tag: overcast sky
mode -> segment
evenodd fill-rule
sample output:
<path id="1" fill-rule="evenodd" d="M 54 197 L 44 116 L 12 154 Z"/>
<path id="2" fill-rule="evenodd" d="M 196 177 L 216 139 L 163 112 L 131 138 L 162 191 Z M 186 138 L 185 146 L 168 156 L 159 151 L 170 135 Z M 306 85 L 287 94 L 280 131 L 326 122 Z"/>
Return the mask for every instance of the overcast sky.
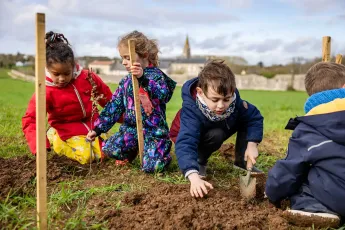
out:
<path id="1" fill-rule="evenodd" d="M 345 55 L 345 0 L 206 0 L 70 0 L 0 0 L 0 53 L 14 53 L 19 52 L 33 55 L 35 51 L 35 12 L 42 12 L 46 14 L 46 31 L 51 30 L 65 34 L 72 45 L 77 56 L 85 55 L 119 57 L 118 52 L 116 48 L 118 37 L 135 29 L 140 31 L 159 42 L 162 57 L 172 57 L 181 55 L 186 35 L 189 35 L 192 54 L 209 55 L 243 56 L 251 65 L 263 61 L 265 65 L 274 64 L 284 64 L 291 61 L 292 57 L 301 56 L 308 58 L 313 58 L 321 55 L 322 37 L 327 35 L 332 37 L 332 54 L 340 53 Z"/>

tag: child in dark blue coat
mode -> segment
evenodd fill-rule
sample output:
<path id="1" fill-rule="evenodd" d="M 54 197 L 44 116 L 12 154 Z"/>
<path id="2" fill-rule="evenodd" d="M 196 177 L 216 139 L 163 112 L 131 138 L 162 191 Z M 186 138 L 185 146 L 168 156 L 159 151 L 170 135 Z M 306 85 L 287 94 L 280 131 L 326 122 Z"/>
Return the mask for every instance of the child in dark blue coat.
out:
<path id="1" fill-rule="evenodd" d="M 288 213 L 293 215 L 298 214 L 306 216 L 319 216 L 328 219 L 333 226 L 339 224 L 339 217 L 345 217 L 345 101 L 345 66 L 340 64 L 323 62 L 311 67 L 307 73 L 305 79 L 306 92 L 310 95 L 305 104 L 305 116 L 298 117 L 291 119 L 287 126 L 288 129 L 295 129 L 290 139 L 286 159 L 278 161 L 269 173 L 266 185 L 266 194 L 272 203 L 278 205 L 283 199 L 290 198 L 291 208 Z"/>
<path id="2" fill-rule="evenodd" d="M 208 159 L 212 153 L 219 149 L 223 142 L 227 140 L 233 134 L 237 133 L 236 145 L 235 149 L 236 155 L 235 165 L 242 168 L 251 167 L 255 164 L 258 153 L 257 145 L 261 142 L 263 134 L 263 118 L 256 107 L 240 98 L 240 94 L 236 88 L 235 77 L 229 67 L 221 61 L 211 61 L 205 65 L 197 78 L 191 79 L 184 84 L 182 90 L 182 95 L 183 103 L 182 108 L 175 117 L 170 130 L 170 137 L 176 143 L 175 148 L 179 166 L 185 177 L 189 179 L 191 183 L 191 187 L 190 192 L 193 197 L 203 197 L 203 195 L 208 193 L 208 189 L 212 189 L 212 185 L 202 179 L 206 174 L 206 167 Z"/>

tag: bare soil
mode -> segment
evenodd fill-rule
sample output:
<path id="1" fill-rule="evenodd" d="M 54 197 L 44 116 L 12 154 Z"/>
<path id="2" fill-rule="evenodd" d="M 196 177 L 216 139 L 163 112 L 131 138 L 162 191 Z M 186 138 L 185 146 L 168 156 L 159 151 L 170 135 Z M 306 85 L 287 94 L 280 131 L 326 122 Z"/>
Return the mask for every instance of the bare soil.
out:
<path id="1" fill-rule="evenodd" d="M 160 182 L 151 175 L 147 175 L 143 173 L 132 174 L 129 167 L 114 169 L 114 161 L 109 161 L 98 164 L 92 164 L 92 177 L 89 173 L 89 165 L 81 165 L 64 157 L 54 155 L 47 160 L 47 175 L 48 187 L 56 187 L 58 182 L 74 180 L 79 177 L 83 181 L 83 188 L 98 186 L 122 182 L 129 184 L 146 184 L 140 192 L 125 192 L 120 189 L 111 193 L 112 198 L 117 197 L 121 200 L 116 204 L 113 199 L 107 197 L 93 196 L 87 203 L 87 210 L 92 210 L 92 216 L 86 216 L 85 221 L 90 223 L 95 221 L 106 222 L 109 229 L 199 229 L 303 229 L 307 226 L 311 227 L 310 223 L 315 223 L 315 229 L 319 226 L 325 227 L 325 222 L 318 218 L 312 221 L 300 217 L 292 218 L 283 211 L 272 206 L 263 197 L 265 175 L 256 177 L 260 184 L 257 188 L 258 199 L 250 201 L 243 200 L 238 186 L 222 187 L 217 186 L 217 180 L 210 181 L 215 187 L 204 199 L 196 199 L 191 197 L 189 191 L 189 184 L 176 184 Z M 0 200 L 5 198 L 9 193 L 19 195 L 27 193 L 35 194 L 36 163 L 34 158 L 26 156 L 6 159 L 0 158 Z"/>

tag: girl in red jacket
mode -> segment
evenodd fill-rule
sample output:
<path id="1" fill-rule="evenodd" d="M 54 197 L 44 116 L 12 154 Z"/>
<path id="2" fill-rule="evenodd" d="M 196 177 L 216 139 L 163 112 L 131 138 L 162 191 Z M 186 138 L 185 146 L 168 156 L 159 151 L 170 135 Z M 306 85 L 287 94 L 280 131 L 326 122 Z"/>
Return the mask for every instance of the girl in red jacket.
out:
<path id="1" fill-rule="evenodd" d="M 48 137 L 46 143 L 48 149 L 51 143 L 54 151 L 59 155 L 64 155 L 83 164 L 87 163 L 102 156 L 101 147 L 101 139 L 97 138 L 92 143 L 92 151 L 93 155 L 91 157 L 90 142 L 86 141 L 86 136 L 89 131 L 93 129 L 92 125 L 99 115 L 97 109 L 92 107 L 91 92 L 104 96 L 97 102 L 103 107 L 111 99 L 112 94 L 108 86 L 95 74 L 82 69 L 75 61 L 73 52 L 67 40 L 63 34 L 59 34 L 52 32 L 48 32 L 46 36 L 46 107 L 48 115 L 48 122 L 52 128 L 48 132 Z M 36 114 L 35 109 L 36 105 L 35 98 L 33 94 L 26 112 L 22 119 L 22 128 L 32 153 L 36 155 Z"/>

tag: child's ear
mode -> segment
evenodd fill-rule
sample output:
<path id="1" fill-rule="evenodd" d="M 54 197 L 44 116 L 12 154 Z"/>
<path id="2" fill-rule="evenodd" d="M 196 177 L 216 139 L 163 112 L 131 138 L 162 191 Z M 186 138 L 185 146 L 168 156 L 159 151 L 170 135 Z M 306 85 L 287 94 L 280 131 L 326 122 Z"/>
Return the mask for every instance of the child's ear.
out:
<path id="1" fill-rule="evenodd" d="M 341 87 L 344 88 L 345 88 L 345 84 Z"/>
<path id="2" fill-rule="evenodd" d="M 196 87 L 197 92 L 199 95 L 203 95 L 203 91 L 200 87 Z"/>
<path id="3" fill-rule="evenodd" d="M 143 54 L 143 58 L 148 58 L 149 54 L 148 52 L 147 52 Z"/>

